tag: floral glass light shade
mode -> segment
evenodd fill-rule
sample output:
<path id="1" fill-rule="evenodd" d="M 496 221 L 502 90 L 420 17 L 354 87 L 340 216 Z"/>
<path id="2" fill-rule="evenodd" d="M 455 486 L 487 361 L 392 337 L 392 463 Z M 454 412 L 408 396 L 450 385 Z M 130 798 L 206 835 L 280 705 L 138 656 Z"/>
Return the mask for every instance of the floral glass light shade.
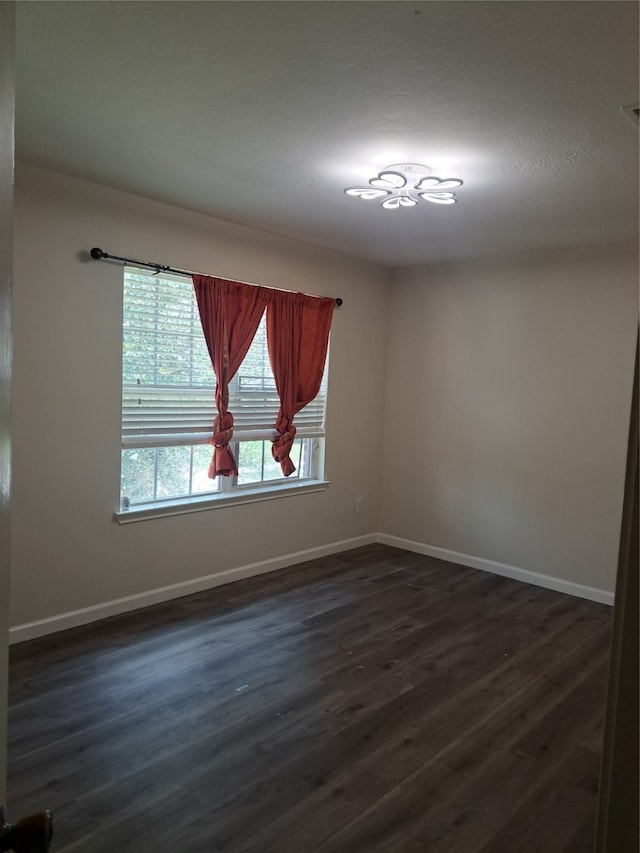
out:
<path id="1" fill-rule="evenodd" d="M 346 195 L 358 197 L 365 200 L 381 200 L 381 206 L 388 210 L 395 210 L 405 207 L 414 207 L 422 200 L 443 205 L 450 205 L 456 202 L 455 194 L 452 189 L 462 186 L 463 180 L 455 178 L 443 178 L 432 176 L 429 168 L 419 164 L 396 164 L 386 168 L 369 180 L 369 186 L 345 188 Z"/>

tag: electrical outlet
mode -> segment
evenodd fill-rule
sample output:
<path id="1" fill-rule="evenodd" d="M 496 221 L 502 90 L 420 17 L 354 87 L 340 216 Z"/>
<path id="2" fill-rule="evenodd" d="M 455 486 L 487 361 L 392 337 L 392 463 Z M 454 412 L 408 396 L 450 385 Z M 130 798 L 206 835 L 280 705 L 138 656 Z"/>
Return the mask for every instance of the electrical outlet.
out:
<path id="1" fill-rule="evenodd" d="M 363 497 L 357 497 L 356 499 L 355 506 L 355 510 L 357 514 L 362 513 L 363 511 Z"/>

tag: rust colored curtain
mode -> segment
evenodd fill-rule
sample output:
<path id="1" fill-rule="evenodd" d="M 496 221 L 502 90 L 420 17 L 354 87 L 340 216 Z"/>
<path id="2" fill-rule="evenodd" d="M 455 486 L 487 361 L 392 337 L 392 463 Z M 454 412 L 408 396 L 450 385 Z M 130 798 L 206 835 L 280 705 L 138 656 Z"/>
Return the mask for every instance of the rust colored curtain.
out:
<path id="1" fill-rule="evenodd" d="M 280 406 L 276 427 L 279 435 L 272 443 L 272 455 L 280 464 L 284 476 L 288 476 L 296 470 L 289 454 L 297 431 L 293 423 L 294 415 L 317 396 L 322 379 L 335 300 L 326 298 L 311 297 L 303 294 L 270 291 L 266 317 L 268 350 L 280 401 Z"/>
<path id="2" fill-rule="evenodd" d="M 194 274 L 193 282 L 203 330 L 216 380 L 215 400 L 218 412 L 213 425 L 213 435 L 209 442 L 214 448 L 213 456 L 208 475 L 211 478 L 238 475 L 237 465 L 228 443 L 233 435 L 233 414 L 228 411 L 229 383 L 239 368 L 252 342 L 265 309 L 268 291 L 261 287 Z"/>

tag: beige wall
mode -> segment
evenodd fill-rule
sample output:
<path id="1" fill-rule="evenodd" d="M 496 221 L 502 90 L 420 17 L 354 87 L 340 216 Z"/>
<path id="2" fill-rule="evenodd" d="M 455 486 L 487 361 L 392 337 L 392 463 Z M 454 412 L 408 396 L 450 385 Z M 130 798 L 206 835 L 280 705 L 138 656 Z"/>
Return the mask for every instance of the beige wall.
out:
<path id="1" fill-rule="evenodd" d="M 9 607 L 8 603 L 10 564 L 11 460 L 10 455 L 11 442 L 10 427 L 12 346 L 11 319 L 14 153 L 14 3 L 1 3 L 0 8 L 0 808 L 6 803 L 6 751 Z"/>
<path id="2" fill-rule="evenodd" d="M 387 274 L 372 265 L 22 164 L 17 173 L 14 320 L 14 498 L 12 522 L 12 624 L 16 625 L 280 556 L 372 533 L 377 529 L 379 483 L 380 415 L 380 378 L 383 374 L 387 310 Z M 344 304 L 335 314 L 331 343 L 326 474 L 332 485 L 324 492 L 119 526 L 111 519 L 119 498 L 119 433 L 121 365 L 121 266 L 88 261 L 82 254 L 95 245 L 116 254 L 145 258 L 237 279 L 344 299 Z M 364 496 L 365 513 L 355 515 L 355 496 Z"/>
<path id="3" fill-rule="evenodd" d="M 251 564 L 378 533 L 606 591 L 614 589 L 637 310 L 635 251 L 626 246 L 398 271 L 390 288 L 388 275 L 377 266 L 22 164 L 18 171 L 15 238 L 12 566 L 12 624 L 18 625 Z M 89 261 L 83 253 L 95 244 L 109 251 L 264 284 L 345 298 L 345 305 L 335 314 L 331 350 L 326 473 L 332 484 L 326 492 L 119 526 L 111 519 L 119 494 L 121 267 Z M 355 514 L 355 497 L 365 498 L 365 513 Z"/>
<path id="4" fill-rule="evenodd" d="M 611 592 L 614 586 L 623 492 L 626 441 L 631 397 L 637 315 L 637 253 L 632 246 L 555 252 L 547 255 L 398 271 L 393 285 L 389 331 L 381 529 L 394 536 Z"/>

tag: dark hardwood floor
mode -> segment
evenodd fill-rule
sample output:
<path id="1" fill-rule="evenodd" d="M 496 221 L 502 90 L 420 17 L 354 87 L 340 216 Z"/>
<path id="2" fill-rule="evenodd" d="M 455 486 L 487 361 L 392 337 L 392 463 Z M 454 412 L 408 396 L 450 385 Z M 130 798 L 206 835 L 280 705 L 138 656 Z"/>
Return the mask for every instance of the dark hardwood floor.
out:
<path id="1" fill-rule="evenodd" d="M 15 818 L 46 807 L 54 811 L 56 852 L 61 853 L 393 853 L 588 853 L 592 850 L 611 613 L 608 607 L 381 545 L 373 545 L 12 647 L 9 746 L 9 814 Z"/>

